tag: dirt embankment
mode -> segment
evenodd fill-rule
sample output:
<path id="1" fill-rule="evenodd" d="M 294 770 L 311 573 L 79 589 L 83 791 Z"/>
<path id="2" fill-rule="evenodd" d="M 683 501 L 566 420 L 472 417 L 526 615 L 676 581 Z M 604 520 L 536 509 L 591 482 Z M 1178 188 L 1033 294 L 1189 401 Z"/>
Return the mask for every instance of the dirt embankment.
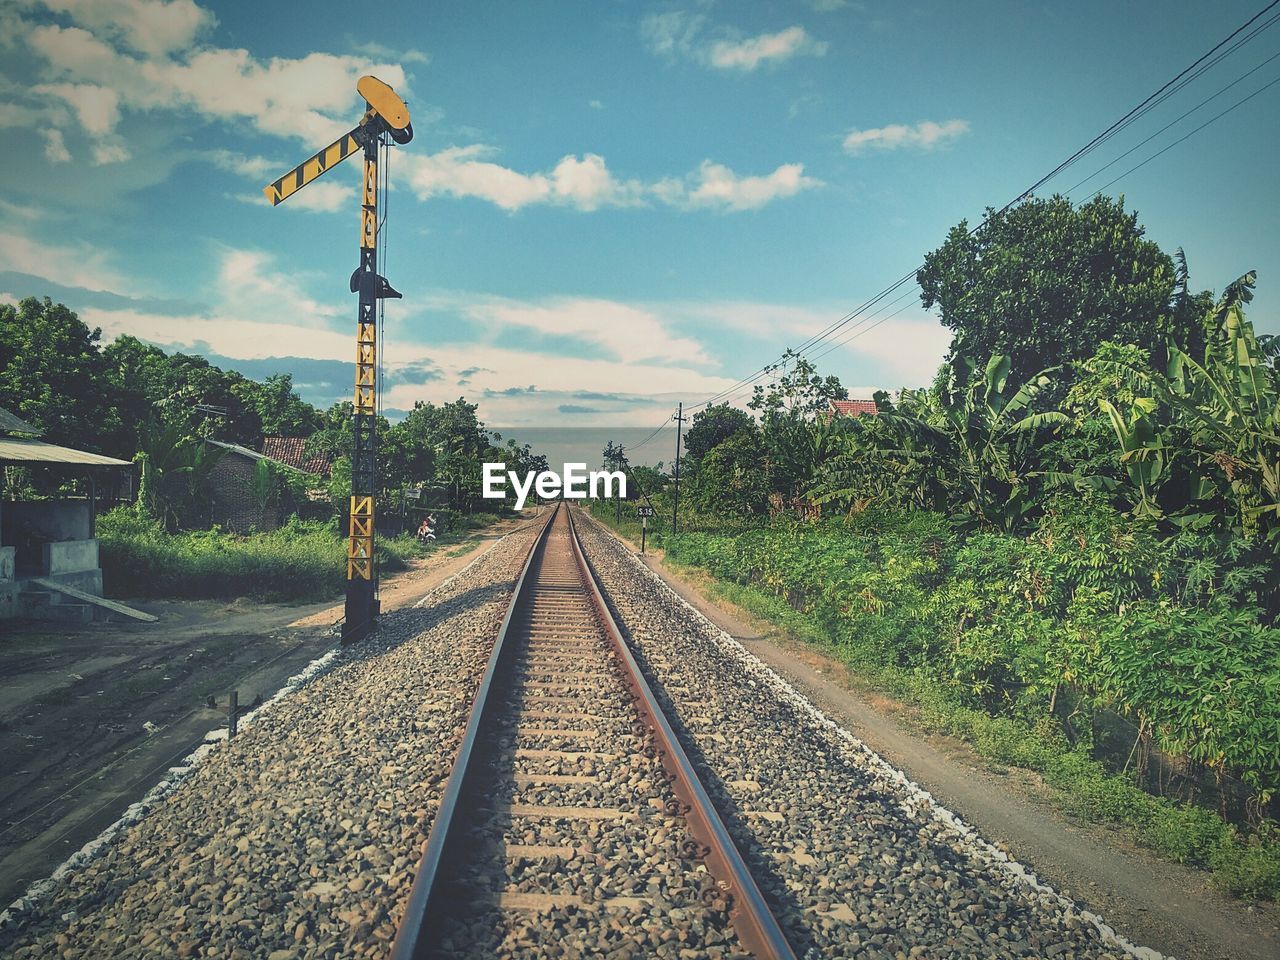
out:
<path id="1" fill-rule="evenodd" d="M 131 604 L 161 618 L 156 623 L 114 622 L 74 626 L 27 622 L 6 624 L 0 642 L 0 790 L 0 909 L 113 821 L 201 741 L 208 730 L 225 724 L 230 690 L 237 690 L 242 708 L 269 697 L 289 678 L 338 641 L 334 626 L 342 616 L 341 604 L 284 605 L 241 601 L 137 601 Z M 457 546 L 445 548 L 381 584 L 383 609 L 410 605 L 522 521 L 510 520 L 495 525 Z"/>

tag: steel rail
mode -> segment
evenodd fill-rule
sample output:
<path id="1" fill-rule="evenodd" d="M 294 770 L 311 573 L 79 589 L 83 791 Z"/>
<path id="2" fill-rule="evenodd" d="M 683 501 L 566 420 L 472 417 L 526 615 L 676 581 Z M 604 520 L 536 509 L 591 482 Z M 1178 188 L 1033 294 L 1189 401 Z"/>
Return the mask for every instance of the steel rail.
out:
<path id="1" fill-rule="evenodd" d="M 487 666 L 473 702 L 472 710 L 411 888 L 402 919 L 392 946 L 391 960 L 418 960 L 428 954 L 431 930 L 438 922 L 442 865 L 457 842 L 457 832 L 452 829 L 464 791 L 475 775 L 475 765 L 471 762 L 482 727 L 491 709 L 490 693 L 504 657 L 508 629 L 520 604 L 529 570 L 546 541 L 559 508 L 553 507 L 525 559 Z"/>
<path id="2" fill-rule="evenodd" d="M 572 547 L 580 565 L 593 603 L 616 654 L 625 667 L 625 681 L 632 691 L 637 707 L 659 742 L 659 759 L 670 778 L 673 789 L 684 805 L 683 811 L 689 831 L 702 846 L 701 855 L 718 886 L 725 894 L 729 904 L 729 915 L 741 942 L 759 960 L 796 960 L 796 956 L 745 862 L 621 633 L 604 597 L 599 577 L 582 548 L 571 511 L 568 512 Z"/>
<path id="3" fill-rule="evenodd" d="M 391 951 L 391 960 L 424 960 L 433 950 L 433 938 L 447 918 L 444 894 L 446 864 L 460 856 L 459 804 L 477 775 L 472 760 L 482 730 L 488 727 L 497 697 L 490 697 L 494 682 L 511 650 L 506 635 L 517 612 L 532 594 L 527 575 L 545 544 L 560 509 L 566 509 L 572 550 L 592 607 L 622 668 L 620 677 L 632 694 L 642 722 L 655 736 L 657 760 L 661 763 L 676 797 L 671 813 L 682 815 L 697 850 L 692 852 L 705 862 L 741 943 L 759 960 L 797 960 L 795 955 L 693 767 L 610 612 L 597 575 L 581 546 L 571 511 L 557 505 L 552 511 L 526 559 L 474 702 L 468 724 L 419 865 Z"/>

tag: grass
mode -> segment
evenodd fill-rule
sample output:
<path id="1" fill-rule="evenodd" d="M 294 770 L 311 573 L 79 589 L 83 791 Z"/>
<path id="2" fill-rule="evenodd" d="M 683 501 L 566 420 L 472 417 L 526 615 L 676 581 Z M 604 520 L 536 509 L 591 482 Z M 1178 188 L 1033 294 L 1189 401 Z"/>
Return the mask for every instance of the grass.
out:
<path id="1" fill-rule="evenodd" d="M 291 520 L 278 530 L 241 536 L 216 530 L 169 534 L 159 524 L 140 519 L 123 507 L 101 517 L 98 526 L 106 596 L 197 599 L 232 599 L 244 597 L 271 602 L 300 602 L 330 599 L 343 590 L 346 543 L 332 523 Z M 412 560 L 468 537 L 470 530 L 482 528 L 497 518 L 484 513 L 451 524 L 448 533 L 428 547 L 409 535 L 377 540 L 378 569 L 384 574 L 406 569 Z"/>
<path id="2" fill-rule="evenodd" d="M 1073 749 L 1051 724 L 1031 725 L 1015 717 L 993 715 L 957 702 L 952 692 L 924 673 L 869 661 L 851 646 L 832 643 L 830 631 L 813 615 L 795 610 L 785 599 L 750 585 L 720 579 L 707 569 L 665 560 L 666 565 L 680 574 L 698 573 L 708 583 L 705 591 L 713 598 L 729 602 L 845 665 L 859 682 L 911 705 L 909 720 L 923 732 L 941 732 L 964 741 L 983 757 L 993 763 L 1035 771 L 1053 789 L 1052 798 L 1061 809 L 1086 822 L 1116 824 L 1129 829 L 1136 842 L 1170 859 L 1210 870 L 1215 886 L 1243 899 L 1280 899 L 1280 831 L 1271 820 L 1247 834 L 1206 808 L 1153 796 L 1122 777 L 1111 773 L 1082 749 Z M 614 524 L 612 511 L 597 510 L 592 515 L 638 544 L 638 524 Z"/>

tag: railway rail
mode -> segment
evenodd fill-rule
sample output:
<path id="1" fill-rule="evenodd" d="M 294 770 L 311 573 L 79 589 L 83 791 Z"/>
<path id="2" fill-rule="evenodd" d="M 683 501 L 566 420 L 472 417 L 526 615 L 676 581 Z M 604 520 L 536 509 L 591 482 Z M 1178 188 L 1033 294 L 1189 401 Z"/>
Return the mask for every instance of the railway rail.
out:
<path id="1" fill-rule="evenodd" d="M 589 946 L 653 956 L 689 948 L 714 955 L 792 960 L 795 956 L 617 627 L 565 506 L 554 508 L 529 552 L 481 683 L 391 950 L 395 960 L 435 957 L 546 955 L 582 937 L 596 938 Z"/>

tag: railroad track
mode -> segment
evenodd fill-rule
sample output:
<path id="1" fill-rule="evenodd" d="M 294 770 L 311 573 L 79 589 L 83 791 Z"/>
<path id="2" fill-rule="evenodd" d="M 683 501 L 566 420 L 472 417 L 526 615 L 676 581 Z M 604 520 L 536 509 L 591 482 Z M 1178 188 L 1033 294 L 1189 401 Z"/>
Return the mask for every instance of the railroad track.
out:
<path id="1" fill-rule="evenodd" d="M 528 555 L 480 686 L 400 924 L 391 956 L 397 960 L 443 957 L 628 956 L 795 957 L 609 613 L 566 506 L 554 508 Z"/>

